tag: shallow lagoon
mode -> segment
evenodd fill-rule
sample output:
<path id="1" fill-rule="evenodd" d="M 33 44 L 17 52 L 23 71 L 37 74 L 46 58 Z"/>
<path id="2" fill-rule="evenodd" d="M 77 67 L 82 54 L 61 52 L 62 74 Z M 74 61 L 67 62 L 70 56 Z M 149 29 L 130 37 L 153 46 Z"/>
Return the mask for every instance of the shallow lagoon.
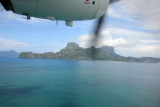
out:
<path id="1" fill-rule="evenodd" d="M 160 107 L 160 63 L 139 63 L 127 62 L 105 61 L 89 61 L 67 60 L 61 60 L 39 59 L 25 59 L 1 57 L 0 60 L 0 107 Z"/>

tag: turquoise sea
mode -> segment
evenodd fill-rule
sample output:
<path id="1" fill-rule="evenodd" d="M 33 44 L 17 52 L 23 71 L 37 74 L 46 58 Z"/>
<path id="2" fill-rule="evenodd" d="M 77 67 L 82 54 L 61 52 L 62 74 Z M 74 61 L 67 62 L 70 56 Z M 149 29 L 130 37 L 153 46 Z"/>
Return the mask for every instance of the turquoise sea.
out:
<path id="1" fill-rule="evenodd" d="M 0 107 L 160 107 L 160 63 L 139 63 L 127 62 L 105 61 L 84 61 L 74 60 L 40 59 L 27 59 L 13 58 L 1 57 L 0 60 Z"/>

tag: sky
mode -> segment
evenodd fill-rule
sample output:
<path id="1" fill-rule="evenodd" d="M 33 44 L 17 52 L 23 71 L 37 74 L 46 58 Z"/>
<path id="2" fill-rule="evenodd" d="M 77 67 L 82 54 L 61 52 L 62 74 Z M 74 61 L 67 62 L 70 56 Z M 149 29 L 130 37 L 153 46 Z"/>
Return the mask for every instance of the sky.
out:
<path id="1" fill-rule="evenodd" d="M 160 57 L 160 10 L 159 3 L 160 5 L 160 0 L 149 1 L 143 0 L 122 0 L 115 4 L 109 6 L 107 12 L 106 11 L 107 17 L 105 18 L 105 22 L 101 31 L 100 38 L 98 41 L 98 47 L 105 46 L 112 46 L 115 48 L 115 52 L 123 56 L 142 57 Z M 78 43 L 81 47 L 88 48 L 88 42 L 91 38 L 93 33 L 94 26 L 97 20 L 96 19 L 92 20 L 84 21 L 74 21 L 72 27 L 65 26 L 65 21 L 59 21 L 57 26 L 56 21 L 52 21 L 43 19 L 32 18 L 27 21 L 25 16 L 15 14 L 10 11 L 4 10 L 0 12 L 0 51 L 14 50 L 18 52 L 26 52 L 30 51 L 38 53 L 49 52 L 57 52 L 66 46 L 68 42 L 74 42 Z"/>

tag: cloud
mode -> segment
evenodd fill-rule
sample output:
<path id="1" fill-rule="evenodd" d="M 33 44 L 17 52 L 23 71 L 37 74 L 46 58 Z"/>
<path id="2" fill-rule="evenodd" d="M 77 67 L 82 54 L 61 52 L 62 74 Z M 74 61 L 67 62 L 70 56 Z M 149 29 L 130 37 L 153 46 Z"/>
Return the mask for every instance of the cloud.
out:
<path id="1" fill-rule="evenodd" d="M 20 21 L 26 23 L 33 24 L 44 23 L 48 23 L 52 21 L 50 21 L 45 19 L 41 19 L 32 17 L 31 18 L 30 20 L 27 20 L 27 17 L 23 15 L 19 15 L 14 13 L 11 11 L 7 11 L 3 10 L 1 13 L 0 18 L 0 20 L 6 23 L 6 22 L 13 21 Z"/>
<path id="2" fill-rule="evenodd" d="M 112 19 L 108 21 L 110 25 L 111 26 L 106 27 L 102 30 L 102 34 L 105 35 L 110 35 L 110 39 L 103 39 L 104 42 L 100 42 L 100 44 L 107 45 L 110 45 L 115 47 L 116 52 L 117 52 L 122 55 L 140 57 L 145 56 L 160 57 L 160 20 L 160 6 L 159 8 L 160 1 L 158 0 L 151 1 L 141 0 L 122 0 L 118 3 L 110 6 L 108 12 L 109 17 Z M 113 18 L 115 19 L 113 21 L 112 17 Z M 119 41 L 118 43 L 115 41 Z M 115 27 L 118 26 L 119 28 Z"/>
<path id="3" fill-rule="evenodd" d="M 124 15 L 124 14 L 128 14 L 130 13 L 120 10 L 115 9 L 117 8 L 109 7 L 107 12 L 108 16 L 115 18 L 121 19 L 134 22 L 137 21 L 132 18 L 134 17 L 129 17 L 128 15 Z"/>
<path id="4" fill-rule="evenodd" d="M 10 50 L 20 48 L 29 47 L 29 44 L 23 42 L 12 40 L 8 40 L 0 38 L 0 50 Z"/>
<path id="5" fill-rule="evenodd" d="M 116 52 L 117 52 L 122 55 L 127 56 L 133 56 L 137 57 L 148 56 L 160 57 L 160 40 L 155 38 L 159 38 L 158 37 L 151 33 L 147 33 L 145 32 L 132 30 L 119 28 L 107 28 L 109 29 L 104 29 L 102 30 L 96 45 L 97 47 L 106 46 L 111 46 L 115 47 Z M 81 35 L 77 40 L 80 46 L 86 48 L 91 46 L 90 42 L 88 41 L 92 41 L 94 36 L 89 34 L 84 34 L 86 35 Z M 138 53 L 140 54 L 137 54 Z"/>
<path id="6" fill-rule="evenodd" d="M 157 35 L 153 35 L 155 34 L 139 31 L 133 30 L 121 28 L 107 28 L 102 30 L 98 41 L 98 45 L 100 46 L 107 45 L 117 47 L 130 47 L 134 45 L 135 44 L 146 44 L 144 43 L 151 44 L 158 44 L 160 43 L 159 36 Z M 78 43 L 79 41 L 80 45 L 84 47 L 89 46 L 88 42 L 86 41 L 92 41 L 93 39 L 93 35 L 87 34 L 85 35 L 83 35 L 78 38 Z"/>
<path id="7" fill-rule="evenodd" d="M 148 0 L 150 1 L 142 0 L 121 0 L 119 3 L 115 4 L 117 6 L 111 6 L 109 10 L 109 16 L 116 18 L 117 18 L 130 21 L 134 21 L 138 24 L 143 28 L 148 30 L 152 30 L 159 31 L 160 33 L 160 8 L 159 3 L 160 5 L 160 0 Z"/>
<path id="8" fill-rule="evenodd" d="M 139 31 L 130 29 L 122 28 L 107 28 L 103 30 L 102 33 L 108 32 L 108 30 L 111 35 L 122 36 L 126 38 L 134 40 L 132 39 L 160 39 L 159 35 L 157 34 L 152 33 L 145 31 Z"/>
<path id="9" fill-rule="evenodd" d="M 101 35 L 100 35 L 96 45 L 96 47 L 108 46 L 112 46 L 118 48 L 116 47 L 122 48 L 133 47 L 135 43 L 134 42 L 130 42 L 125 39 L 126 38 L 121 37 L 117 38 L 113 38 L 108 31 L 103 32 Z M 90 47 L 92 44 L 90 41 L 94 41 L 94 35 L 86 34 L 87 35 L 83 35 L 79 37 L 78 38 L 77 40 L 80 46 L 86 48 Z"/>
<path id="10" fill-rule="evenodd" d="M 122 49 L 123 48 L 119 49 L 115 49 L 116 52 L 121 55 L 126 56 L 142 57 L 159 57 L 160 59 L 160 50 L 159 52 L 160 48 L 160 44 L 159 46 L 155 45 L 145 46 L 146 45 L 142 46 L 137 46 L 132 48 L 124 49 L 126 48 Z"/>

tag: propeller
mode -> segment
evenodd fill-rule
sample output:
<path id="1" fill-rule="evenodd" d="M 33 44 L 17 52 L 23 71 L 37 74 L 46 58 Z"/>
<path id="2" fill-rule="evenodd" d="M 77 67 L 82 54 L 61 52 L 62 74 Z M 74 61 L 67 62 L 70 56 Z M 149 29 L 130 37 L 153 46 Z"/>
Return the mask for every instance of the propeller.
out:
<path id="1" fill-rule="evenodd" d="M 92 38 L 89 44 L 91 44 L 92 48 L 91 46 L 91 57 L 92 59 L 96 59 L 96 52 L 97 54 L 96 50 L 97 42 L 99 38 L 101 29 L 103 25 L 104 21 L 106 15 L 104 15 L 100 17 L 97 22 L 94 30 L 94 35 L 93 33 Z"/>
<path id="2" fill-rule="evenodd" d="M 92 35 L 92 37 L 90 41 L 89 40 L 89 44 L 93 47 L 91 47 L 91 51 L 90 55 L 92 56 L 90 56 L 91 58 L 92 59 L 96 59 L 97 49 L 96 51 L 97 41 L 98 41 L 100 36 L 100 32 L 104 23 L 105 18 L 106 20 L 106 15 L 105 14 L 99 18 L 96 24 L 94 31 L 94 35 Z M 113 4 L 120 1 L 121 0 L 109 0 L 109 5 Z"/>

